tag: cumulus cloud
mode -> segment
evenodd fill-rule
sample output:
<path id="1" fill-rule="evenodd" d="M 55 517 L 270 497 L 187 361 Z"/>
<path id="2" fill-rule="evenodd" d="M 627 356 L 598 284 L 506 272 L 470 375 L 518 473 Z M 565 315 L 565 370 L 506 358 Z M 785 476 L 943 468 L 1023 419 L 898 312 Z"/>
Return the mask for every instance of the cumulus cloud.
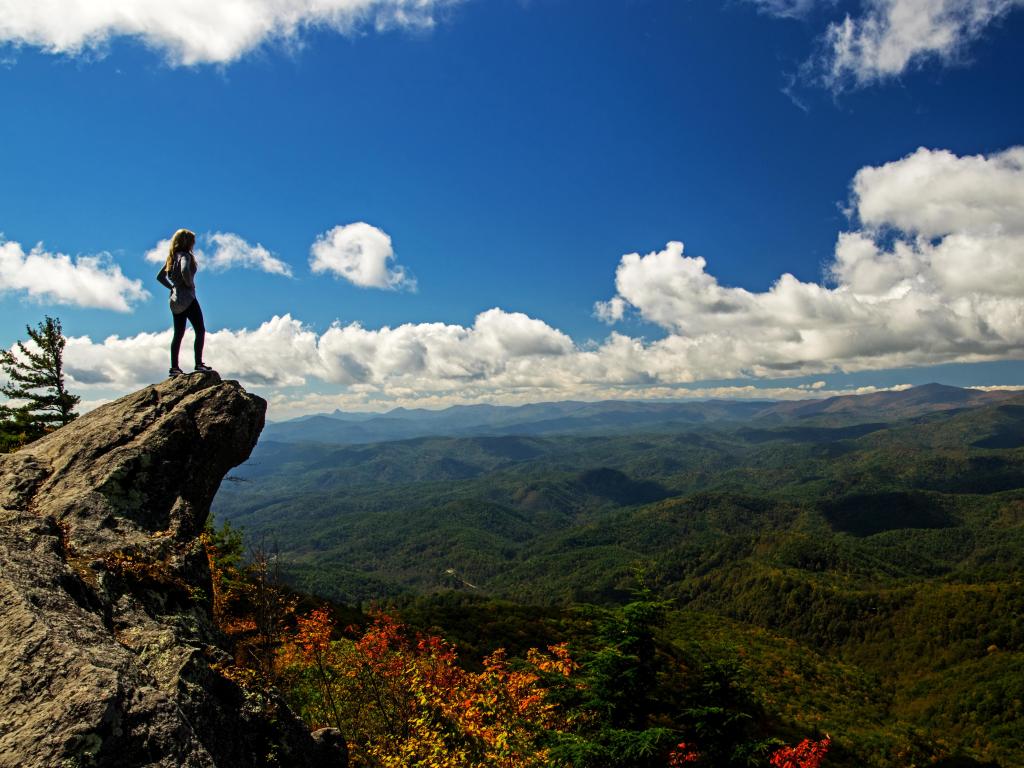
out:
<path id="1" fill-rule="evenodd" d="M 251 245 L 235 233 L 217 233 L 207 236 L 212 249 L 212 257 L 208 262 L 211 269 L 220 271 L 236 267 L 257 269 L 261 271 L 291 277 L 292 273 L 290 266 L 276 257 L 261 244 Z"/>
<path id="2" fill-rule="evenodd" d="M 616 294 L 594 310 L 612 324 L 634 314 L 664 328 L 665 336 L 651 341 L 612 330 L 603 341 L 579 344 L 540 319 L 494 307 L 478 314 L 472 324 L 422 323 L 376 328 L 337 323 L 319 332 L 289 315 L 274 317 L 255 328 L 207 333 L 207 358 L 223 374 L 260 389 L 274 404 L 276 416 L 334 408 L 377 409 L 397 405 L 436 407 L 461 402 L 523 402 L 566 399 L 705 397 L 803 397 L 850 393 L 831 390 L 818 374 L 1024 358 L 1024 147 L 986 156 L 957 156 L 945 151 L 921 149 L 895 162 L 862 169 L 852 181 L 850 206 L 853 226 L 839 235 L 826 282 L 812 284 L 785 273 L 765 292 L 720 284 L 704 258 L 687 255 L 681 241 L 670 242 L 663 250 L 623 255 L 615 275 Z M 170 337 L 170 331 L 94 341 L 83 337 L 69 339 L 64 358 L 74 388 L 97 399 L 109 392 L 126 392 L 163 376 Z M 790 377 L 815 375 L 816 379 L 790 387 L 699 387 L 700 381 Z"/>
<path id="3" fill-rule="evenodd" d="M 864 13 L 855 17 L 848 15 L 841 21 L 830 24 L 824 36 L 823 75 L 826 84 L 837 90 L 851 85 L 862 86 L 900 75 L 914 65 L 936 59 L 945 63 L 953 61 L 993 23 L 1015 8 L 1024 6 L 1024 0 L 866 0 Z"/>
<path id="4" fill-rule="evenodd" d="M 415 278 L 411 277 L 402 266 L 390 266 L 395 259 L 391 238 L 380 229 L 364 222 L 356 222 L 351 224 L 337 226 L 317 237 L 311 248 L 310 267 L 314 273 L 328 272 L 347 280 L 360 287 L 415 291 L 417 286 Z"/>
<path id="5" fill-rule="evenodd" d="M 493 309 L 480 313 L 472 326 L 438 323 L 407 324 L 370 330 L 358 324 L 335 324 L 320 334 L 289 315 L 274 317 L 253 330 L 220 330 L 207 334 L 206 355 L 223 375 L 234 377 L 251 384 L 271 386 L 303 386 L 312 379 L 331 384 L 369 387 L 376 390 L 455 391 L 466 385 L 499 386 L 502 380 L 517 387 L 545 378 L 538 364 L 575 352 L 572 339 L 542 321 L 519 313 Z M 98 343 L 84 337 L 69 338 L 65 353 L 68 375 L 77 385 L 126 391 L 161 377 L 165 367 L 171 331 L 144 333 L 127 338 L 112 336 Z"/>
<path id="6" fill-rule="evenodd" d="M 853 188 L 859 219 L 867 226 L 876 228 L 888 225 L 929 238 L 947 235 L 955 232 L 1024 234 L 1024 147 L 1015 147 L 989 156 L 957 156 L 950 151 L 921 149 L 903 159 L 880 166 L 862 168 L 854 177 Z"/>
<path id="7" fill-rule="evenodd" d="M 830 273 L 834 286 L 803 282 L 785 273 L 765 293 L 721 285 L 709 271 L 704 258 L 686 256 L 682 242 L 670 242 L 662 252 L 623 255 L 616 273 L 616 296 L 595 306 L 597 315 L 614 322 L 630 310 L 670 332 L 666 339 L 647 348 L 648 357 L 660 347 L 674 349 L 701 377 L 806 373 L 835 369 L 852 370 L 1021 357 L 1024 345 L 1024 147 L 988 156 L 958 157 L 948 152 L 922 149 L 898 161 L 861 170 L 854 179 L 852 207 L 861 228 L 839 234 Z"/>
<path id="8" fill-rule="evenodd" d="M 276 41 L 295 45 L 307 29 L 327 29 L 350 35 L 368 27 L 380 31 L 395 28 L 425 29 L 434 25 L 438 11 L 458 0 L 251 0 L 228 2 L 197 2 L 193 0 L 163 0 L 151 3 L 145 0 L 0 0 L 0 42 L 37 47 L 52 53 L 77 55 L 87 51 L 100 52 L 116 37 L 135 38 L 163 54 L 171 64 L 184 65 L 232 62 L 260 45 Z"/>
<path id="9" fill-rule="evenodd" d="M 252 245 L 237 234 L 217 232 L 198 236 L 199 241 L 207 245 L 207 249 L 196 247 L 194 251 L 198 261 L 213 271 L 223 271 L 234 268 L 246 268 L 291 277 L 292 273 L 291 267 L 259 243 Z M 167 238 L 160 241 L 144 255 L 146 260 L 153 263 L 164 263 L 170 247 L 171 239 Z"/>
<path id="10" fill-rule="evenodd" d="M 144 300 L 150 295 L 142 286 L 141 281 L 127 278 L 108 254 L 82 255 L 73 258 L 65 254 L 48 252 L 39 243 L 27 253 L 18 242 L 0 240 L 0 293 L 10 292 L 23 295 L 39 302 L 129 312 L 134 303 Z"/>
<path id="11" fill-rule="evenodd" d="M 621 320 L 624 316 L 627 308 L 627 304 L 625 300 L 618 295 L 609 300 L 596 302 L 594 306 L 594 313 L 596 317 L 605 322 L 610 324 Z"/>

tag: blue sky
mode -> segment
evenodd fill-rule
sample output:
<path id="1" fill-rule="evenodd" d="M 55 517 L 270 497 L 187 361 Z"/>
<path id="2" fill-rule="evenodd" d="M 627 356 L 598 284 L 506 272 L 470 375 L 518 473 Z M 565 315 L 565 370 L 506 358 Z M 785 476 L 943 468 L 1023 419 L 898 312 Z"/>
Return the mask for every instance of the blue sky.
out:
<path id="1" fill-rule="evenodd" d="M 798 396 L 939 380 L 962 385 L 1024 385 L 1024 149 L 1024 4 L 1016 0 L 857 0 L 579 0 L 327 0 L 320 16 L 301 0 L 253 0 L 234 16 L 176 0 L 129 15 L 124 2 L 73 3 L 58 14 L 31 0 L 8 0 L 0 27 L 0 97 L 8 117 L 0 122 L 0 344 L 9 346 L 46 313 L 63 320 L 73 389 L 95 403 L 165 376 L 170 319 L 164 290 L 153 280 L 157 245 L 181 226 L 200 233 L 199 293 L 210 331 L 208 362 L 269 398 L 276 418 L 319 410 L 609 397 Z"/>

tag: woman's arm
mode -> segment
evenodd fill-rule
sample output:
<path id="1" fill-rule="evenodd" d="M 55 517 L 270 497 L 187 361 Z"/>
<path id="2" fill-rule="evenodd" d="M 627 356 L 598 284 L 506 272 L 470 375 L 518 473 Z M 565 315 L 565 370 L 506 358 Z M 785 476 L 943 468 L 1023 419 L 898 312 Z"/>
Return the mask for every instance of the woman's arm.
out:
<path id="1" fill-rule="evenodd" d="M 156 276 L 157 281 L 159 282 L 168 289 L 172 289 L 173 285 L 168 278 L 166 267 L 162 267 Z"/>
<path id="2" fill-rule="evenodd" d="M 193 258 L 190 253 L 182 253 L 179 257 L 179 272 L 181 276 L 182 283 L 190 289 L 194 289 L 194 274 L 196 270 Z"/>

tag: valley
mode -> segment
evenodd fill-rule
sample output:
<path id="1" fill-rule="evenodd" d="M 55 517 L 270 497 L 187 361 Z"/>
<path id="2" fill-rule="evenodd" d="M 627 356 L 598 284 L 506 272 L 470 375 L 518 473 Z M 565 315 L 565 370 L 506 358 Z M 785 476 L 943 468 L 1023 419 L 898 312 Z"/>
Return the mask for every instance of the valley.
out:
<path id="1" fill-rule="evenodd" d="M 606 404 L 560 404 L 474 413 L 392 416 L 387 429 L 415 431 L 432 419 L 438 434 L 367 443 L 376 419 L 316 426 L 320 442 L 299 440 L 302 421 L 269 426 L 249 462 L 228 478 L 214 502 L 216 519 L 243 529 L 247 538 L 278 550 L 287 579 L 297 587 L 348 605 L 391 605 L 467 647 L 506 647 L 517 632 L 514 621 L 488 639 L 475 618 L 502 604 L 549 620 L 544 631 L 522 618 L 521 632 L 571 636 L 572 614 L 582 606 L 622 606 L 642 585 L 673 605 L 665 641 L 737 662 L 744 684 L 773 705 L 775 716 L 833 733 L 853 764 L 892 765 L 900 748 L 920 741 L 920 753 L 1013 767 L 1024 753 L 1024 629 L 1018 620 L 1024 609 L 1024 397 L 934 386 L 878 395 L 778 404 Z M 348 424 L 360 426 L 350 444 L 341 442 Z"/>

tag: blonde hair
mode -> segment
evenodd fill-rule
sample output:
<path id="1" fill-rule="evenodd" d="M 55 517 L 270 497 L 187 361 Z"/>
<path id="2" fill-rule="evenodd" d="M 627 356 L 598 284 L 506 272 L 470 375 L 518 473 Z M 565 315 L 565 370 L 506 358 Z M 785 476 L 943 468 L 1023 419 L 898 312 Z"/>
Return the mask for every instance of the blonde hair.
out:
<path id="1" fill-rule="evenodd" d="M 195 235 L 192 231 L 185 229 L 179 229 L 174 234 L 171 240 L 169 251 L 165 264 L 165 271 L 170 272 L 174 260 L 175 254 L 182 252 L 190 252 L 195 243 Z"/>

